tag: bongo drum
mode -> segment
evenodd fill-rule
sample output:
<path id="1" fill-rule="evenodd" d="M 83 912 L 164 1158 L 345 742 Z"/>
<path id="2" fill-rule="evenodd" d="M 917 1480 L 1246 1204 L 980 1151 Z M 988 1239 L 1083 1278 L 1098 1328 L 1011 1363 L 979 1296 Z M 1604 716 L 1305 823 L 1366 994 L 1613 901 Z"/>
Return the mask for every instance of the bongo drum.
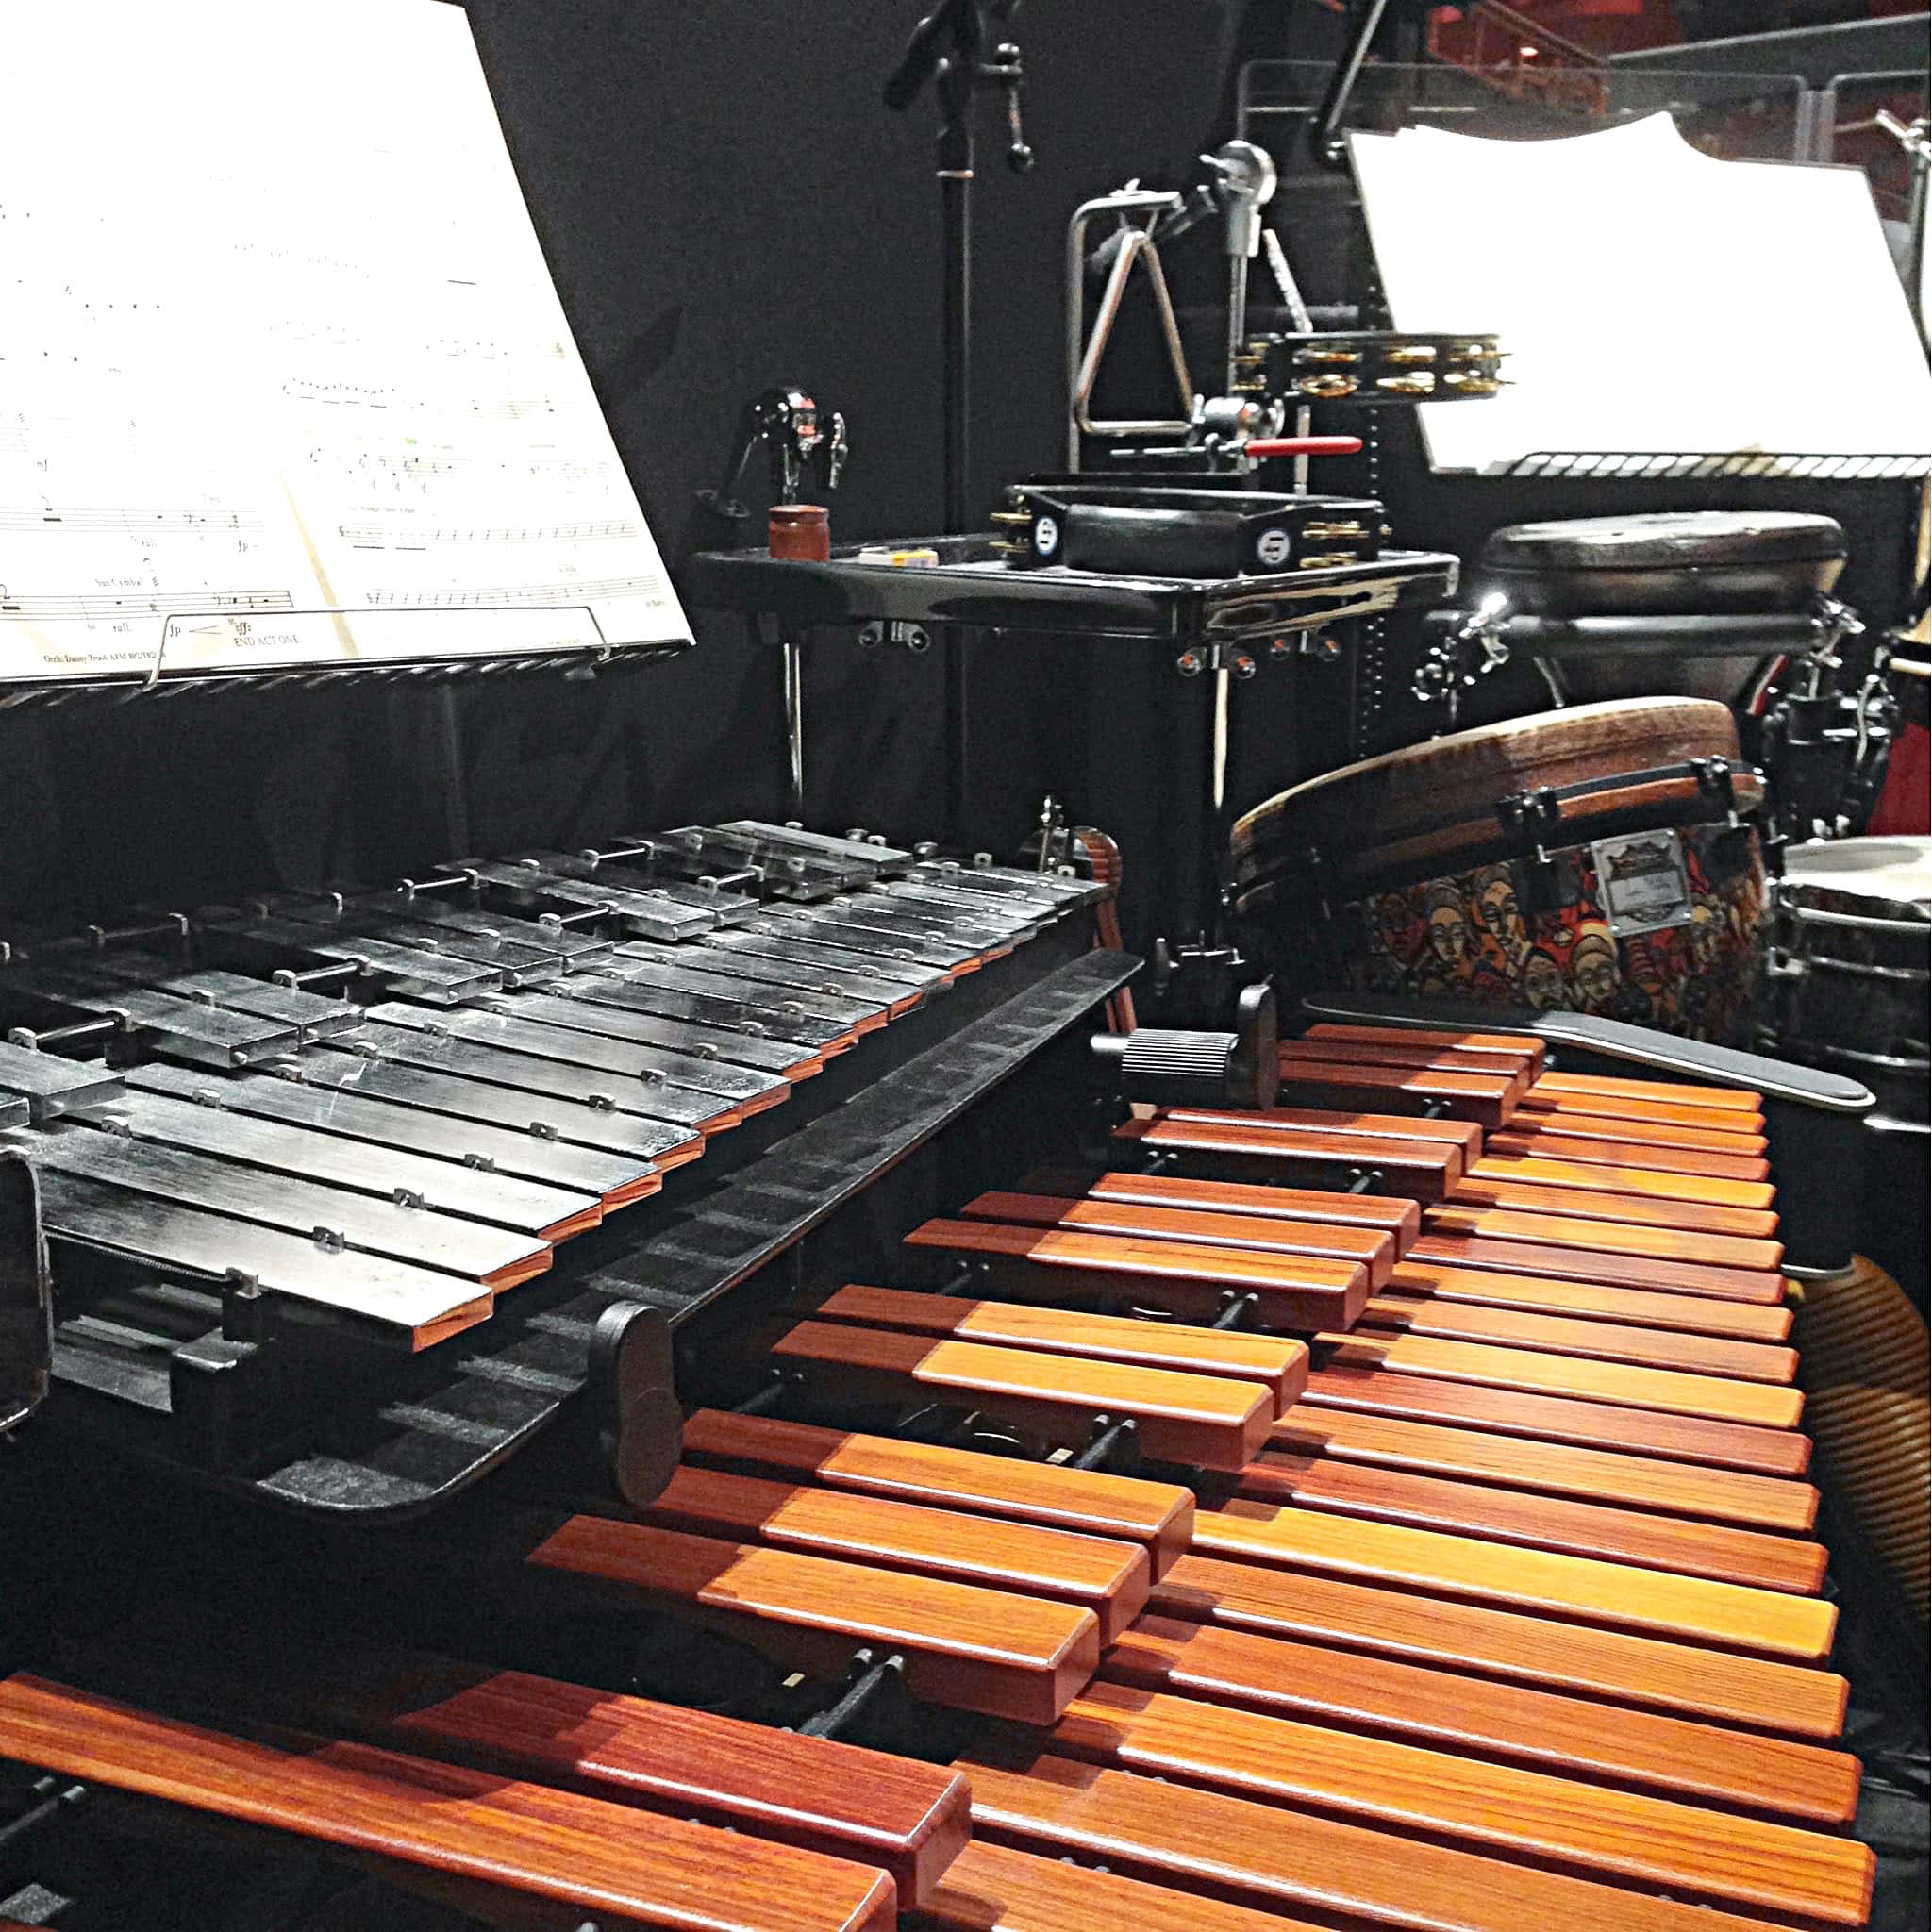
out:
<path id="1" fill-rule="evenodd" d="M 1760 777 L 1741 763 L 1733 716 L 1716 702 L 1657 697 L 1582 707 L 1455 734 L 1357 764 L 1290 790 L 1241 818 L 1232 832 L 1230 901 L 1243 936 L 1293 991 L 1353 991 L 1582 1011 L 1658 1027 L 1687 1037 L 1741 1044 L 1751 1041 L 1756 946 L 1766 906 L 1765 876 L 1754 815 L 1764 803 Z"/>

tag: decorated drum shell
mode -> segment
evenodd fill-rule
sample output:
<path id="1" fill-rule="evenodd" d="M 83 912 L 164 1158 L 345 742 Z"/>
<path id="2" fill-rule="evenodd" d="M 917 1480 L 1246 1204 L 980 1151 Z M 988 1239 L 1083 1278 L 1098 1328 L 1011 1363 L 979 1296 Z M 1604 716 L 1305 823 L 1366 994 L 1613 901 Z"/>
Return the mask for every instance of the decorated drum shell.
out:
<path id="1" fill-rule="evenodd" d="M 1341 991 L 1595 1013 L 1716 1042 L 1751 1041 L 1757 946 L 1768 902 L 1761 847 L 1747 815 L 1763 803 L 1761 783 L 1737 762 L 1736 725 L 1724 706 L 1692 700 L 1647 699 L 1561 711 L 1457 735 L 1373 759 L 1298 787 L 1244 817 L 1233 831 L 1233 903 L 1243 937 L 1297 991 Z M 1526 799 L 1537 808 L 1511 814 L 1507 804 Z"/>

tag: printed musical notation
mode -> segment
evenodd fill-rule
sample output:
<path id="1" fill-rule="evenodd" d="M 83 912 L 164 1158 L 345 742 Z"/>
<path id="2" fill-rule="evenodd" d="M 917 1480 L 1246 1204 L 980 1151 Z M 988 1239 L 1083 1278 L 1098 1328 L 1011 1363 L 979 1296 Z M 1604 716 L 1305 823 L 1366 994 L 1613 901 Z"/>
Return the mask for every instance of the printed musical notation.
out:
<path id="1" fill-rule="evenodd" d="M 0 264 L 0 367 L 31 371 L 0 408 L 0 675 L 77 675 L 162 654 L 193 668 L 437 657 L 687 641 L 690 634 L 575 349 L 517 186 L 462 10 L 419 0 L 64 0 L 58 8 L 0 8 L 0 67 L 47 79 L 10 97 L 0 133 L 8 244 Z M 95 139 L 100 125 L 151 122 L 156 75 L 167 75 L 167 138 L 143 144 L 137 163 Z"/>
<path id="2" fill-rule="evenodd" d="M 291 611 L 296 607 L 286 590 L 236 592 L 191 591 L 148 594 L 98 592 L 75 595 L 10 596 L 0 588 L 0 617 L 44 623 L 85 622 L 111 622 L 134 617 L 210 616 L 268 611 Z"/>
<path id="3" fill-rule="evenodd" d="M 0 530 L 59 533 L 92 536 L 104 532 L 135 535 L 161 535 L 186 531 L 201 533 L 215 531 L 258 534 L 261 528 L 260 517 L 253 511 L 150 510 L 128 508 L 0 505 Z"/>
<path id="4" fill-rule="evenodd" d="M 351 547 L 417 550 L 446 543 L 522 544 L 530 542 L 569 543 L 635 539 L 640 534 L 638 525 L 624 519 L 602 522 L 525 525 L 465 526 L 422 530 L 404 524 L 364 524 L 340 526 L 338 533 Z"/>
<path id="5" fill-rule="evenodd" d="M 533 585 L 521 584 L 458 590 L 423 590 L 374 589 L 367 593 L 371 608 L 401 609 L 450 609 L 502 608 L 530 605 L 558 608 L 596 607 L 610 601 L 650 597 L 659 591 L 650 577 L 633 577 Z"/>

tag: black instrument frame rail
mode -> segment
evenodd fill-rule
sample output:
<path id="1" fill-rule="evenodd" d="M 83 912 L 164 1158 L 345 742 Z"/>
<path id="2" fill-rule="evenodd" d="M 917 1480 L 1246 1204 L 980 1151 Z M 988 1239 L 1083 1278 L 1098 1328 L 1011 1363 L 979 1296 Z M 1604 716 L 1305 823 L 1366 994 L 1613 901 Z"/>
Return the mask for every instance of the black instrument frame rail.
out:
<path id="1" fill-rule="evenodd" d="M 778 1107 L 717 1142 L 705 1159 L 668 1174 L 662 1194 L 565 1243 L 552 1271 L 504 1297 L 488 1322 L 412 1357 L 313 1328 L 230 1284 L 176 1280 L 62 1243 L 59 1263 L 76 1290 L 73 1305 L 156 1339 L 145 1350 L 91 1343 L 87 1314 L 55 1329 L 53 1396 L 35 1423 L 190 1481 L 312 1518 L 366 1525 L 426 1514 L 541 1439 L 570 1485 L 647 1502 L 675 1467 L 682 1425 L 672 1357 L 675 1329 L 772 1261 L 1030 1061 L 1090 1025 L 1094 1012 L 1140 966 L 1132 956 L 1091 950 L 1088 924 L 1074 916 L 963 982 L 954 995 L 872 1036 Z"/>

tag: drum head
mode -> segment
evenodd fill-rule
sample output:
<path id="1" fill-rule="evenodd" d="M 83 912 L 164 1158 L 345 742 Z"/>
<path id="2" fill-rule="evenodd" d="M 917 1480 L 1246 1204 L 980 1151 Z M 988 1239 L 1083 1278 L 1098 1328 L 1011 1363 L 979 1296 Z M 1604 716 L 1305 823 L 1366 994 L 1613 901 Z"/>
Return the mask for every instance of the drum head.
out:
<path id="1" fill-rule="evenodd" d="M 1736 724 L 1726 706 L 1704 700 L 1655 697 L 1580 707 L 1485 726 L 1389 753 L 1292 788 L 1241 818 L 1232 830 L 1231 855 L 1236 884 L 1242 889 L 1305 864 L 1310 848 L 1354 879 L 1437 859 L 1473 862 L 1500 851 L 1506 841 L 1498 802 L 1531 790 L 1603 784 L 1603 791 L 1567 810 L 1563 842 L 1591 835 L 1590 821 L 1630 807 L 1633 788 L 1612 782 L 1715 758 L 1740 759 Z M 1712 815 L 1696 808 L 1695 787 L 1680 779 L 1675 790 L 1689 798 L 1685 822 Z M 1737 778 L 1740 809 L 1757 799 L 1757 781 L 1741 772 Z"/>
<path id="2" fill-rule="evenodd" d="M 1480 586 L 1503 591 L 1517 610 L 1552 616 L 1782 612 L 1801 610 L 1813 591 L 1830 591 L 1843 568 L 1847 548 L 1842 527 L 1830 517 L 1803 513 L 1704 511 L 1575 519 L 1515 525 L 1497 530 L 1485 542 L 1475 575 Z"/>
<path id="3" fill-rule="evenodd" d="M 1908 923 L 1932 923 L 1932 837 L 1889 836 L 1810 842 L 1790 848 L 1785 855 L 1785 892 L 1799 905 Z"/>

